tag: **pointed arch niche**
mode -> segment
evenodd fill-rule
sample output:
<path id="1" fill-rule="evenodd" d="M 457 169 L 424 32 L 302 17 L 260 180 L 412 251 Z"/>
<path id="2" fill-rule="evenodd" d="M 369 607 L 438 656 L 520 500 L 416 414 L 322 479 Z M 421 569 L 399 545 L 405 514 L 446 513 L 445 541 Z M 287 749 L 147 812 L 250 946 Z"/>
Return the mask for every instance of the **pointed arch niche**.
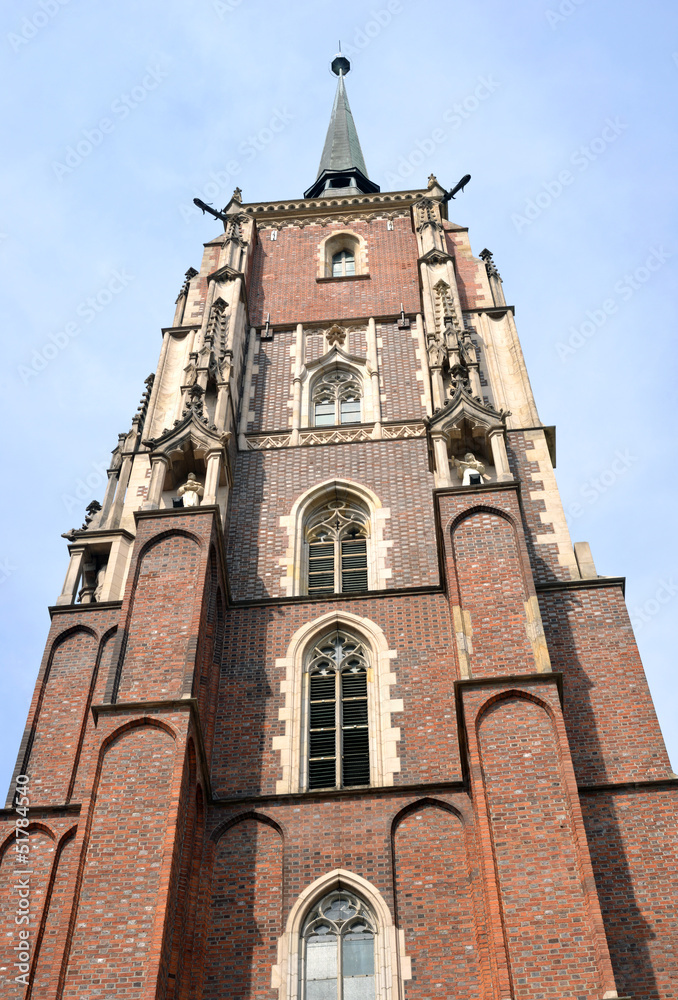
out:
<path id="1" fill-rule="evenodd" d="M 364 515 L 363 524 L 367 555 L 367 590 L 384 590 L 393 572 L 387 566 L 389 551 L 393 542 L 384 538 L 385 523 L 391 516 L 390 508 L 384 507 L 376 494 L 363 485 L 347 479 L 332 479 L 312 487 L 297 498 L 289 514 L 280 517 L 280 526 L 288 531 L 288 547 L 279 564 L 284 568 L 280 586 L 287 596 L 298 596 L 308 592 L 308 528 L 315 514 L 331 503 L 342 502 Z"/>
<path id="2" fill-rule="evenodd" d="M 306 920 L 314 909 L 325 897 L 334 892 L 346 892 L 356 896 L 372 919 L 375 943 L 375 996 L 381 1000 L 404 1000 L 404 981 L 411 978 L 410 960 L 405 954 L 404 934 L 396 928 L 389 908 L 378 889 L 362 877 L 345 869 L 336 869 L 318 878 L 301 893 L 290 912 L 285 930 L 278 943 L 278 963 L 273 967 L 271 986 L 278 989 L 279 1000 L 302 1000 L 302 936 Z"/>
<path id="3" fill-rule="evenodd" d="M 366 241 L 363 236 L 351 230 L 346 229 L 331 233 L 321 241 L 318 247 L 317 257 L 318 267 L 317 275 L 319 279 L 338 277 L 368 276 L 368 254 Z M 335 273 L 336 269 L 333 265 L 337 257 L 345 253 L 354 259 L 354 267 L 352 271 L 343 269 L 340 273 Z"/>
<path id="4" fill-rule="evenodd" d="M 326 336 L 337 338 L 331 348 L 323 356 L 305 364 L 301 373 L 300 428 L 320 426 L 342 426 L 354 424 L 372 424 L 380 422 L 380 405 L 378 397 L 379 388 L 375 369 L 368 358 L 350 354 L 342 348 L 346 339 L 346 331 L 335 324 Z M 332 383 L 336 383 L 337 393 L 334 418 L 327 421 L 319 422 L 316 406 L 332 388 Z M 355 414 L 350 415 L 341 403 L 350 396 L 360 402 Z"/>
<path id="5" fill-rule="evenodd" d="M 436 487 L 461 486 L 464 466 L 456 463 L 462 463 L 469 452 L 486 467 L 480 483 L 509 481 L 513 478 L 509 466 L 505 438 L 505 418 L 511 414 L 497 411 L 470 394 L 463 386 L 458 386 L 453 398 L 449 400 L 428 419 L 428 430 L 433 447 L 435 482 Z"/>
<path id="6" fill-rule="evenodd" d="M 389 786 L 394 784 L 394 775 L 400 771 L 400 759 L 396 752 L 401 729 L 392 726 L 392 712 L 403 712 L 403 700 L 391 698 L 390 688 L 398 682 L 391 663 L 397 656 L 397 651 L 389 648 L 382 629 L 369 619 L 342 611 L 328 613 L 301 627 L 292 638 L 285 657 L 276 659 L 276 667 L 285 673 L 280 689 L 285 698 L 284 706 L 279 710 L 279 719 L 285 722 L 285 735 L 273 737 L 273 751 L 279 751 L 282 777 L 276 784 L 276 794 L 296 793 L 307 790 L 308 761 L 308 675 L 309 655 L 317 643 L 335 629 L 353 636 L 364 645 L 369 663 L 367 687 L 370 775 L 370 786 Z"/>

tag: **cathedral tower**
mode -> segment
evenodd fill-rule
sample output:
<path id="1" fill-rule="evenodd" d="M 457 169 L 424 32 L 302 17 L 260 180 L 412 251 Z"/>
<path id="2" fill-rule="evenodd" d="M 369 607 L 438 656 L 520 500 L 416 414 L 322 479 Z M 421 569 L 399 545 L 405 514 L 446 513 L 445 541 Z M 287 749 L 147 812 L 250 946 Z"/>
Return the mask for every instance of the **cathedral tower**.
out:
<path id="1" fill-rule="evenodd" d="M 317 177 L 300 200 L 245 203 L 238 188 L 221 213 L 208 208 L 223 230 L 206 243 L 200 269 L 189 268 L 130 431 L 118 436 L 103 502 L 90 504 L 83 526 L 66 533 L 71 561 L 51 614 L 51 628 L 1 825 L 2 996 L 10 1000 L 518 1000 L 667 1000 L 676 996 L 675 863 L 670 846 L 675 785 L 625 608 L 623 578 L 598 576 L 588 544 L 570 540 L 554 474 L 556 430 L 539 419 L 514 322 L 491 252 L 472 253 L 467 228 L 447 216 L 452 197 L 432 175 L 423 189 L 385 193 L 370 179 L 345 91 L 346 57 L 333 60 L 337 91 Z"/>

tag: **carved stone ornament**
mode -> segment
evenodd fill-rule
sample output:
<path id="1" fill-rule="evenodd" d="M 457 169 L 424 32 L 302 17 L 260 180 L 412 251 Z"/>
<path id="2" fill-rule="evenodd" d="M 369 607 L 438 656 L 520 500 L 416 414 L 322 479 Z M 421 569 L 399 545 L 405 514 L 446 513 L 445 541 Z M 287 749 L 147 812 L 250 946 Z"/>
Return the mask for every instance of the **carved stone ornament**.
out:
<path id="1" fill-rule="evenodd" d="M 194 383 L 190 388 L 187 394 L 187 400 L 183 412 L 183 416 L 192 412 L 197 416 L 202 418 L 204 413 L 204 402 L 203 404 L 204 389 L 199 385 Z"/>
<path id="2" fill-rule="evenodd" d="M 346 339 L 346 332 L 342 327 L 337 324 L 333 324 L 326 333 L 327 343 L 330 347 L 337 345 L 344 346 Z"/>
<path id="3" fill-rule="evenodd" d="M 185 279 L 178 296 L 176 301 L 178 302 L 181 297 L 187 295 L 190 283 L 193 277 L 195 277 L 199 272 L 195 269 L 191 267 L 185 273 Z"/>

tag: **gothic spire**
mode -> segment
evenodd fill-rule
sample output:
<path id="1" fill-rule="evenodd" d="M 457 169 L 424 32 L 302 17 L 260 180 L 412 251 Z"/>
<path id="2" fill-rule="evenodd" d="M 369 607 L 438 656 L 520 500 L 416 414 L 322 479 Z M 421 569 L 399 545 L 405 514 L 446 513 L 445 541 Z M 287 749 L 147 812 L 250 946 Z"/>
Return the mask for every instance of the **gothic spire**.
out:
<path id="1" fill-rule="evenodd" d="M 334 58 L 331 65 L 333 72 L 339 77 L 330 121 L 316 181 L 303 195 L 307 198 L 357 192 L 370 193 L 379 191 L 380 187 L 369 179 L 356 128 L 349 104 L 343 77 L 350 71 L 350 61 L 340 52 Z"/>

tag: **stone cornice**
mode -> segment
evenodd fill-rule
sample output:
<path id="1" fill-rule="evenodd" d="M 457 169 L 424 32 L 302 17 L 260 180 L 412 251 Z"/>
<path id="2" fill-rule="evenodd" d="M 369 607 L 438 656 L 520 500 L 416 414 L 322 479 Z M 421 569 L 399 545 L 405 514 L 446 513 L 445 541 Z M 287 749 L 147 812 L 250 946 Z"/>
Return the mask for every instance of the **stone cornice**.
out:
<path id="1" fill-rule="evenodd" d="M 95 602 L 84 604 L 76 603 L 63 605 L 49 606 L 48 611 L 51 620 L 56 615 L 62 615 L 70 613 L 79 613 L 81 612 L 92 613 L 96 611 L 119 610 L 122 606 L 122 600 L 117 601 L 101 602 Z"/>
<path id="2" fill-rule="evenodd" d="M 364 214 L 372 215 L 376 212 L 386 212 L 408 208 L 427 193 L 423 189 L 398 192 L 362 194 L 352 197 L 303 199 L 296 200 L 243 204 L 243 212 L 261 224 L 266 220 L 288 223 L 297 217 L 320 219 L 330 216 Z"/>
<path id="3" fill-rule="evenodd" d="M 594 588 L 599 587 L 621 587 L 623 595 L 625 595 L 626 577 L 594 577 L 575 580 L 561 581 L 556 580 L 549 582 L 539 583 L 535 582 L 535 589 L 537 593 L 553 591 L 563 591 Z"/>

